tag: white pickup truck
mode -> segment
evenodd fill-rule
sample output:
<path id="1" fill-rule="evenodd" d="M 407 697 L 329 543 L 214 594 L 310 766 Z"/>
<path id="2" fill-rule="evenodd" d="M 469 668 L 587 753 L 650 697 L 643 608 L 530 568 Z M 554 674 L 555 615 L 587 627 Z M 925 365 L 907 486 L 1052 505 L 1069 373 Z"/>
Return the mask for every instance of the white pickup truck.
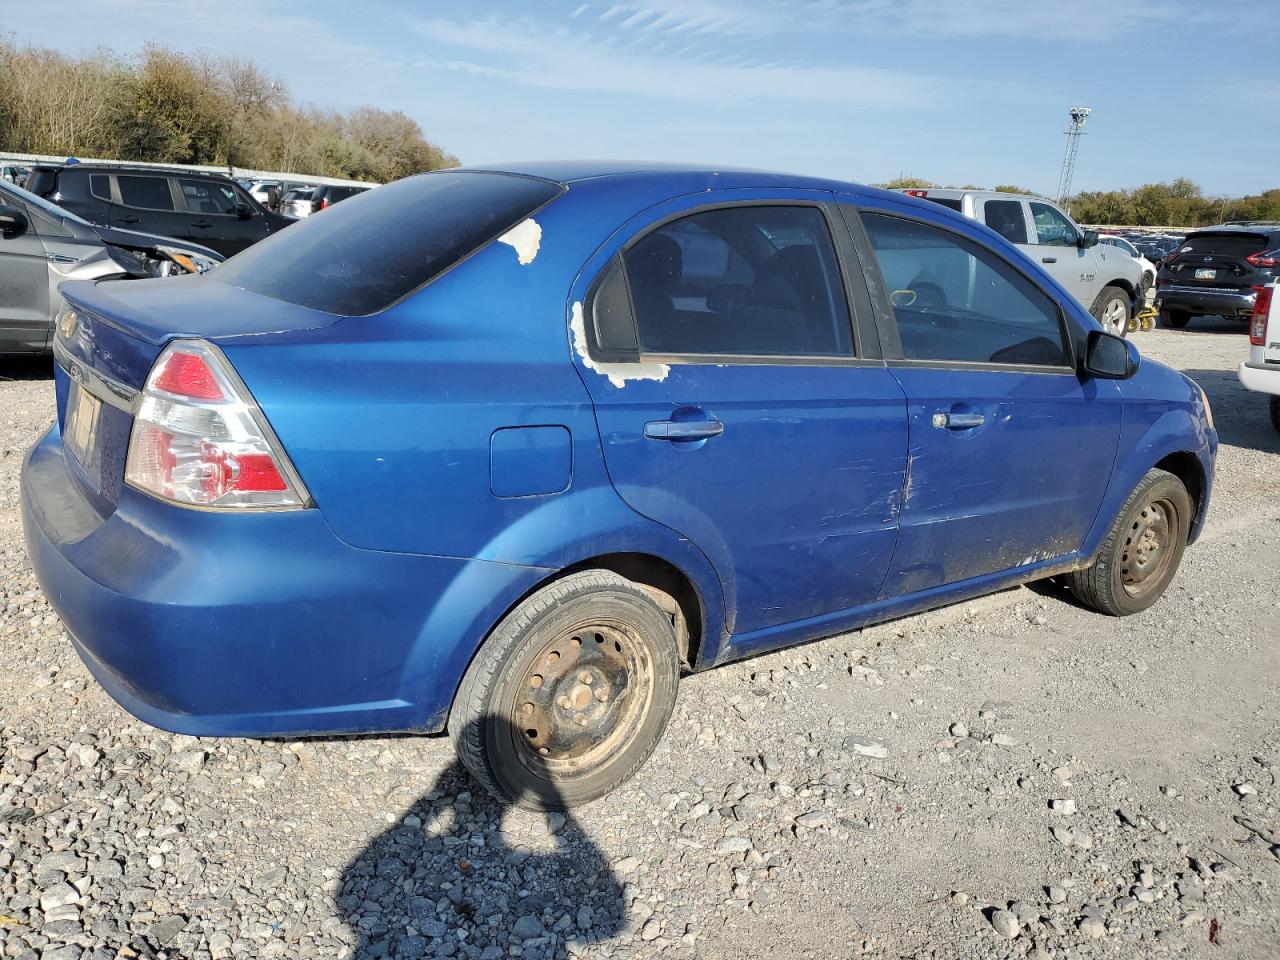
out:
<path id="1" fill-rule="evenodd" d="M 1248 359 L 1240 364 L 1238 374 L 1241 382 L 1247 389 L 1270 394 L 1270 414 L 1273 426 L 1280 432 L 1280 280 L 1267 286 L 1255 288 L 1257 293 L 1249 326 L 1250 350 Z"/>

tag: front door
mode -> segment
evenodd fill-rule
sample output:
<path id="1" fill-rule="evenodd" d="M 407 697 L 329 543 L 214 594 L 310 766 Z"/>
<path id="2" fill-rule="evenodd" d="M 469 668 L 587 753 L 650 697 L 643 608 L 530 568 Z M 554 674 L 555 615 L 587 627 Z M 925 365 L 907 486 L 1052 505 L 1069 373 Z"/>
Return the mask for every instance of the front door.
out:
<path id="1" fill-rule="evenodd" d="M 862 216 L 901 343 L 901 359 L 888 361 L 907 396 L 910 448 L 898 544 L 882 596 L 889 598 L 1068 556 L 1077 550 L 1098 513 L 1117 451 L 1122 401 L 1116 383 L 1077 376 L 1063 312 L 1037 285 L 989 248 L 950 229 L 883 211 Z"/>
<path id="2" fill-rule="evenodd" d="M 709 557 L 724 585 L 726 623 L 740 649 L 768 645 L 771 628 L 865 604 L 878 596 L 893 550 L 907 442 L 903 391 L 878 356 L 878 342 L 854 332 L 851 313 L 868 313 L 865 286 L 851 301 L 831 229 L 831 195 L 789 190 L 784 204 L 777 192 L 733 191 L 739 202 L 707 208 L 708 199 L 677 201 L 686 211 L 663 221 L 655 213 L 626 232 L 631 238 L 603 270 L 574 321 L 575 357 L 594 402 L 611 480 L 632 508 L 687 537 Z M 639 347 L 635 360 L 605 363 L 592 356 L 585 332 L 587 324 L 617 329 L 620 316 Z M 847 234 L 837 236 L 845 257 L 852 256 Z"/>
<path id="3" fill-rule="evenodd" d="M 117 200 L 110 207 L 111 227 L 149 233 L 165 237 L 181 238 L 187 235 L 187 214 L 178 208 L 169 177 L 159 174 L 116 174 Z"/>
<path id="4" fill-rule="evenodd" d="M 0 352 L 31 352 L 46 348 L 50 326 L 49 307 L 50 277 L 45 248 L 36 230 L 37 224 L 24 204 L 22 208 L 31 221 L 23 233 L 10 236 L 0 236 Z M 9 194 L 0 194 L 3 201 L 16 205 Z"/>
<path id="5" fill-rule="evenodd" d="M 1035 231 L 1031 256 L 1040 262 L 1046 271 L 1067 289 L 1086 310 L 1091 308 L 1099 290 L 1098 257 L 1095 247 L 1083 248 L 1079 245 L 1080 236 L 1075 226 L 1055 207 L 1039 201 L 1028 201 Z"/>

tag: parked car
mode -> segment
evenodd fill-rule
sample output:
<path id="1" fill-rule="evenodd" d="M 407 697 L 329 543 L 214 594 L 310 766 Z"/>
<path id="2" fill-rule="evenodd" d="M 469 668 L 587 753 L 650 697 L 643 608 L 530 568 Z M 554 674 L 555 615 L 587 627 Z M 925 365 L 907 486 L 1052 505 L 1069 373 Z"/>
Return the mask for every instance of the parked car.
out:
<path id="1" fill-rule="evenodd" d="M 25 180 L 29 172 L 29 168 L 24 166 L 12 165 L 0 166 L 0 179 L 18 186 L 23 186 Z"/>
<path id="2" fill-rule="evenodd" d="M 1157 268 L 1137 247 L 1134 243 L 1123 237 L 1112 234 L 1099 234 L 1099 243 L 1115 247 L 1137 261 L 1142 269 L 1140 284 L 1143 293 L 1153 288 L 1157 272 Z"/>
<path id="3" fill-rule="evenodd" d="M 1238 372 L 1239 380 L 1247 389 L 1268 394 L 1270 416 L 1273 427 L 1280 432 L 1280 296 L 1276 295 L 1280 282 L 1273 281 L 1270 285 L 1258 287 L 1250 322 L 1250 346 L 1248 359 L 1241 363 Z"/>
<path id="4" fill-rule="evenodd" d="M 281 182 L 277 180 L 254 180 L 245 188 L 250 196 L 266 209 L 279 212 L 278 208 L 282 196 L 285 191 Z"/>
<path id="5" fill-rule="evenodd" d="M 9 182 L 0 182 L 0 354 L 43 353 L 51 348 L 53 320 L 63 303 L 57 289 L 62 280 L 154 277 L 207 271 L 223 259 L 215 251 L 189 244 L 178 244 L 167 238 L 95 226 Z"/>
<path id="6" fill-rule="evenodd" d="M 1207 398 L 1193 382 L 1109 333 L 1036 263 L 988 228 L 935 204 L 843 182 L 746 171 L 570 163 L 425 173 L 380 187 L 264 241 L 204 276 L 168 283 L 64 284 L 68 310 L 59 326 L 58 419 L 24 464 L 21 503 L 32 568 L 90 670 L 117 701 L 146 722 L 194 735 L 281 736 L 384 730 L 450 731 L 464 763 L 487 788 L 527 806 L 569 806 L 604 794 L 632 775 L 656 746 L 671 714 L 681 674 L 1044 577 L 1061 575 L 1081 602 L 1112 615 L 1132 614 L 1157 602 L 1205 522 L 1217 442 Z"/>
<path id="7" fill-rule="evenodd" d="M 349 199 L 357 194 L 366 192 L 370 187 L 316 187 L 311 194 L 311 213 L 318 213 L 322 210 L 327 210 L 335 204 Z"/>
<path id="8" fill-rule="evenodd" d="M 145 167 L 80 163 L 67 166 L 35 166 L 27 188 L 90 222 L 104 226 L 136 229 L 207 246 L 227 257 L 295 222 L 265 209 L 232 179 L 221 175 Z"/>
<path id="9" fill-rule="evenodd" d="M 1099 233 L 1078 227 L 1064 211 L 1046 199 L 1017 194 L 972 190 L 934 188 L 903 190 L 906 194 L 940 204 L 987 225 L 1040 264 L 1110 332 L 1123 337 L 1142 297 L 1140 267 L 1131 257 L 1105 245 L 1099 245 Z"/>
<path id="10" fill-rule="evenodd" d="M 1187 235 L 1180 246 L 1166 257 L 1158 273 L 1156 301 L 1162 325 L 1183 329 L 1196 315 L 1212 315 L 1246 321 L 1253 315 L 1257 287 L 1269 285 L 1280 275 L 1280 226 L 1222 225 L 1199 230 Z"/>
<path id="11" fill-rule="evenodd" d="M 282 198 L 280 206 L 280 214 L 296 218 L 306 217 L 313 211 L 312 196 L 315 188 L 301 188 L 288 191 Z"/>

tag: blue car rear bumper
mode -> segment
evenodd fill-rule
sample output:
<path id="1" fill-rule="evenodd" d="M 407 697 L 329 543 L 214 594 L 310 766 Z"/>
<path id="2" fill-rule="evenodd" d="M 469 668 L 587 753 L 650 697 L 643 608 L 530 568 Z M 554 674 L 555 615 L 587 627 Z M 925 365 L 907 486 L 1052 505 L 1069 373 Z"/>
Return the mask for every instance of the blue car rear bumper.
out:
<path id="1" fill-rule="evenodd" d="M 22 475 L 22 511 L 27 549 L 38 578 L 88 668 L 114 699 L 141 720 L 166 730 L 204 736 L 285 736 L 411 729 L 430 731 L 442 728 L 458 680 L 486 632 L 508 606 L 546 574 L 539 568 L 472 560 L 380 552 L 350 547 L 332 533 L 318 510 L 222 514 L 175 508 L 126 487 L 115 511 L 102 518 L 82 494 L 55 427 L 31 451 Z"/>

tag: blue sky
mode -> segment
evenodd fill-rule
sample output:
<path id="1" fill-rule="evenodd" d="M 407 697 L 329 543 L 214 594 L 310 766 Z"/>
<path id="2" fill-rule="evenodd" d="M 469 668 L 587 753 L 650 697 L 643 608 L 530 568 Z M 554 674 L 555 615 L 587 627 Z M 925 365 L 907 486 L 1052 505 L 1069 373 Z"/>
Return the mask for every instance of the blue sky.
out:
<path id="1" fill-rule="evenodd" d="M 133 54 L 148 40 L 190 51 L 251 58 L 284 81 L 294 96 L 321 106 L 375 105 L 403 110 L 420 122 L 427 135 L 467 163 L 576 157 L 679 160 L 780 169 L 871 182 L 906 173 L 948 183 L 1013 183 L 1051 193 L 1056 187 L 1069 105 L 1093 106 L 1077 166 L 1076 189 L 1102 189 L 1189 176 L 1210 193 L 1246 193 L 1280 185 L 1280 122 L 1274 109 L 1280 71 L 1273 29 L 1259 30 L 1259 10 L 1270 22 L 1270 5 L 1226 0 L 950 0 L 546 0 L 540 3 L 286 2 L 233 0 L 179 10 L 168 0 L 73 0 L 59 4 L 57 17 L 39 3 L 7 4 L 3 24 L 21 40 L 78 53 L 102 45 Z"/>

